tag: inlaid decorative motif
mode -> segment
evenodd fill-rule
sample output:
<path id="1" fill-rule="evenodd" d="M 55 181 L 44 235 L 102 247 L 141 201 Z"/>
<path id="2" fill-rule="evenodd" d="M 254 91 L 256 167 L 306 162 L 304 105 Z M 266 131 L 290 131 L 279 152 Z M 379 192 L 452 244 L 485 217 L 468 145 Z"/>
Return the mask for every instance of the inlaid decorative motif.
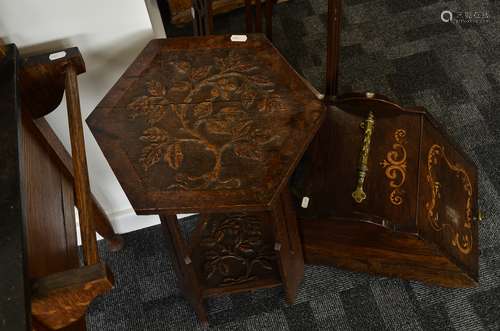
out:
<path id="1" fill-rule="evenodd" d="M 432 194 L 430 201 L 426 203 L 427 216 L 431 226 L 436 231 L 443 231 L 446 229 L 451 232 L 452 236 L 451 242 L 452 246 L 457 248 L 462 254 L 469 254 L 473 248 L 472 229 L 472 202 L 473 194 L 472 185 L 468 175 L 461 165 L 450 162 L 445 153 L 443 146 L 434 144 L 429 150 L 427 164 L 428 171 L 427 180 L 430 186 Z M 463 188 L 466 196 L 465 207 L 465 219 L 459 230 L 457 226 L 448 222 L 444 222 L 444 217 L 440 219 L 439 206 L 441 195 L 442 187 L 435 174 L 435 169 L 439 167 L 442 162 L 453 172 Z"/>
<path id="2" fill-rule="evenodd" d="M 144 143 L 140 160 L 145 173 L 158 164 L 162 164 L 175 171 L 175 182 L 168 185 L 167 189 L 233 189 L 241 187 L 241 179 L 233 174 L 230 178 L 221 176 L 224 169 L 225 156 L 234 157 L 254 162 L 256 167 L 261 167 L 266 155 L 266 151 L 280 145 L 288 137 L 279 129 L 290 119 L 288 102 L 275 90 L 275 85 L 266 75 L 264 70 L 247 58 L 243 59 L 238 53 L 231 52 L 214 60 L 212 65 L 204 65 L 197 62 L 195 58 L 185 61 L 175 58 L 167 63 L 162 63 L 162 67 L 169 67 L 166 71 L 174 74 L 175 80 L 166 80 L 160 76 L 147 82 L 145 95 L 134 98 L 127 106 L 130 119 L 145 118 L 147 125 L 140 138 Z M 210 165 L 201 173 L 193 174 L 185 160 L 190 156 L 201 164 L 199 154 L 205 154 L 204 165 Z"/>
<path id="3" fill-rule="evenodd" d="M 394 134 L 395 143 L 392 146 L 393 150 L 389 151 L 386 156 L 386 159 L 380 163 L 385 170 L 385 175 L 389 182 L 389 186 L 393 189 L 389 195 L 389 200 L 393 205 L 398 206 L 404 202 L 405 191 L 401 188 L 405 182 L 407 169 L 407 152 L 405 147 L 406 141 L 406 130 L 402 129 L 397 129 Z"/>
<path id="4" fill-rule="evenodd" d="M 199 245 L 202 251 L 203 271 L 204 277 L 209 284 L 215 283 L 219 286 L 224 286 L 240 284 L 257 279 L 257 275 L 272 272 L 275 268 L 275 263 L 276 255 L 272 247 L 271 243 L 265 241 L 263 222 L 255 217 L 242 214 L 244 215 L 233 215 L 228 218 L 220 220 L 212 220 L 206 224 L 202 238 Z"/>

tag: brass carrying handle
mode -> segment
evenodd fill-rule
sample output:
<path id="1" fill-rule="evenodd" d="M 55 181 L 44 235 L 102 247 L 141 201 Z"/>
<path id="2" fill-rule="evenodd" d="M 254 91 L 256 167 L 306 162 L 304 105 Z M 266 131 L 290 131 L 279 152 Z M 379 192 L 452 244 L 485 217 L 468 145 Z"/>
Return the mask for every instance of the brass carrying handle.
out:
<path id="1" fill-rule="evenodd" d="M 361 128 L 364 129 L 364 136 L 363 143 L 358 163 L 357 174 L 357 185 L 355 190 L 352 194 L 353 199 L 358 203 L 360 203 L 365 200 L 367 196 L 363 189 L 364 182 L 368 171 L 368 159 L 371 141 L 371 139 L 375 125 L 375 119 L 372 111 L 370 111 L 368 115 L 367 119 L 360 124 Z"/>

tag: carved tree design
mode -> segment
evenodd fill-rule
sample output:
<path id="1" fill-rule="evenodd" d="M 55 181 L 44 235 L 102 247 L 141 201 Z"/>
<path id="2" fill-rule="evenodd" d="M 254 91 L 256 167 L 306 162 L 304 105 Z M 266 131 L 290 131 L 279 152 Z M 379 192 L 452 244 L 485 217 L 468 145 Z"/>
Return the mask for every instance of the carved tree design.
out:
<path id="1" fill-rule="evenodd" d="M 147 94 L 136 98 L 126 107 L 130 112 L 130 118 L 144 117 L 149 126 L 144 131 L 140 138 L 146 145 L 142 151 L 141 162 L 146 172 L 153 166 L 162 161 L 174 170 L 178 171 L 175 184 L 170 185 L 167 189 L 230 189 L 240 187 L 241 183 L 237 177 L 221 181 L 222 157 L 225 152 L 231 150 L 237 157 L 260 162 L 264 160 L 264 146 L 280 141 L 283 137 L 269 129 L 261 129 L 255 122 L 255 115 L 251 116 L 248 111 L 253 105 L 262 117 L 270 116 L 276 112 L 286 112 L 288 108 L 281 96 L 274 91 L 274 82 L 256 72 L 262 72 L 257 66 L 244 62 L 237 53 L 232 52 L 225 58 L 215 58 L 215 64 L 197 67 L 186 61 L 173 62 L 169 63 L 183 79 L 174 83 L 169 87 L 157 80 L 148 81 L 146 85 Z M 213 155 L 215 161 L 212 170 L 200 176 L 190 176 L 181 171 L 185 157 L 183 143 L 199 144 Z M 172 113 L 180 124 L 181 135 L 170 133 L 159 125 L 168 112 Z M 224 107 L 216 111 L 213 102 L 237 100 L 239 105 Z M 208 88 L 210 93 L 206 94 Z"/>

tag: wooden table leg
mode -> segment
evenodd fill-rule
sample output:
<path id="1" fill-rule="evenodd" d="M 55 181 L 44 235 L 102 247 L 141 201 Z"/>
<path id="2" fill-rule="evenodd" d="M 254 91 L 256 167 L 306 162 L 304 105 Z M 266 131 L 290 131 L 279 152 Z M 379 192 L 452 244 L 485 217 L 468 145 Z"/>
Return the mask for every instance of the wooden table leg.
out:
<path id="1" fill-rule="evenodd" d="M 94 220 L 97 233 L 103 237 L 107 241 L 108 245 L 108 249 L 113 252 L 119 251 L 123 248 L 124 242 L 122 236 L 118 234 L 116 234 L 108 218 L 100 205 L 95 198 L 92 197 L 93 209 Z"/>
<path id="2" fill-rule="evenodd" d="M 203 303 L 202 289 L 195 272 L 192 261 L 191 252 L 181 232 L 179 224 L 176 215 L 161 215 L 160 218 L 163 230 L 171 249 L 170 249 L 173 260 L 176 273 L 180 287 L 186 298 L 192 305 L 199 319 L 203 326 L 208 326 L 208 318 L 206 310 Z"/>
<path id="3" fill-rule="evenodd" d="M 302 248 L 299 235 L 297 219 L 293 207 L 290 193 L 287 188 L 273 205 L 271 214 L 275 222 L 276 241 L 275 250 L 278 251 L 280 272 L 287 299 L 290 304 L 294 303 L 297 290 L 304 276 L 304 262 Z"/>

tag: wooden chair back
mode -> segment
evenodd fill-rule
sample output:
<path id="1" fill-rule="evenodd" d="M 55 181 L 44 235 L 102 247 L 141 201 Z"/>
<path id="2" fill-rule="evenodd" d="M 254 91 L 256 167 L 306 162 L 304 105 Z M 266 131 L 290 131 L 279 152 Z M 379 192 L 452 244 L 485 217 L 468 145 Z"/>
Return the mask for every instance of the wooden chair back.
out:
<path id="1" fill-rule="evenodd" d="M 9 71 L 10 83 L 0 79 L 0 106 L 4 115 L 11 114 L 3 124 L 12 130 L 4 132 L 13 152 L 0 149 L 2 162 L 17 162 L 19 172 L 11 180 L 17 179 L 19 188 L 16 196 L 19 215 L 11 220 L 11 226 L 20 228 L 15 239 L 7 228 L 0 227 L 0 240 L 6 236 L 16 241 L 12 254 L 21 258 L 19 262 L 22 268 L 7 270 L 24 280 L 24 287 L 15 286 L 15 297 L 22 298 L 22 306 L 31 308 L 25 310 L 23 323 L 29 330 L 85 330 L 85 310 L 94 297 L 110 289 L 113 282 L 112 275 L 104 264 L 99 261 L 95 234 L 96 222 L 102 223 L 100 229 L 113 232 L 105 215 L 91 194 L 89 188 L 76 76 L 85 70 L 80 53 L 76 48 L 63 50 L 59 59 L 50 58 L 48 54 L 25 58 L 19 56 L 15 45 L 0 46 L 0 72 Z M 66 95 L 73 159 L 68 154 L 43 117 L 58 107 L 66 90 Z M 75 204 L 78 209 L 85 265 L 80 264 L 76 235 Z M 5 319 L 1 319 L 16 329 L 10 316 Z M 4 260 L 0 258 L 0 270 L 7 266 Z M 10 304 L 0 301 L 0 311 Z M 20 324 L 19 314 L 11 313 Z"/>
<path id="2" fill-rule="evenodd" d="M 264 0 L 263 2 L 260 0 L 245 0 L 245 13 L 246 33 L 263 33 L 263 25 L 266 37 L 270 40 L 272 40 L 272 21 L 273 7 L 277 0 Z M 213 17 L 212 0 L 193 0 L 192 6 L 193 22 L 193 27 L 195 36 L 203 36 L 213 34 Z"/>

